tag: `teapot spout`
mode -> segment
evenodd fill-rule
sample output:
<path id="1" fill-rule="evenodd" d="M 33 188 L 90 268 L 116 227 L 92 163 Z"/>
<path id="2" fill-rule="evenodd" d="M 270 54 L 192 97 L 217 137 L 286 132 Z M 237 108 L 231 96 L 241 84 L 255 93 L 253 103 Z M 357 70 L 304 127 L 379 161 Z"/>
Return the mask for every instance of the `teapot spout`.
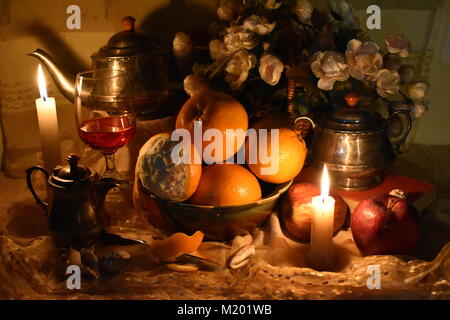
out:
<path id="1" fill-rule="evenodd" d="M 97 199 L 101 202 L 103 202 L 109 190 L 119 185 L 119 183 L 116 179 L 110 178 L 104 178 L 97 182 L 95 190 L 96 195 Z"/>
<path id="2" fill-rule="evenodd" d="M 60 70 L 60 69 L 56 64 L 53 58 L 49 54 L 44 51 L 40 49 L 36 49 L 35 51 L 27 54 L 38 59 L 46 68 L 50 74 L 58 89 L 70 102 L 74 103 L 75 89 L 75 80 L 73 76 L 66 73 Z"/>

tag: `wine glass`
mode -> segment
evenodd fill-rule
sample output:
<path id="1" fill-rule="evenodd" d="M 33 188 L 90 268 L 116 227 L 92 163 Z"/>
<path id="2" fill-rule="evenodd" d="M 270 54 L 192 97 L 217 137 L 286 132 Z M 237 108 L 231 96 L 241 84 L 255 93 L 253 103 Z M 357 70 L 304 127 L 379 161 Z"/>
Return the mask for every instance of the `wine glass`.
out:
<path id="1" fill-rule="evenodd" d="M 78 133 L 82 141 L 89 145 L 92 148 L 98 150 L 103 153 L 106 163 L 106 169 L 103 176 L 113 178 L 119 181 L 122 188 L 131 182 L 127 179 L 116 170 L 114 158 L 115 154 L 118 149 L 127 145 L 134 136 L 136 129 L 135 115 L 132 101 L 133 91 L 125 71 L 118 69 L 94 69 L 94 70 L 78 73 L 76 79 L 75 97 L 76 117 L 78 129 Z"/>

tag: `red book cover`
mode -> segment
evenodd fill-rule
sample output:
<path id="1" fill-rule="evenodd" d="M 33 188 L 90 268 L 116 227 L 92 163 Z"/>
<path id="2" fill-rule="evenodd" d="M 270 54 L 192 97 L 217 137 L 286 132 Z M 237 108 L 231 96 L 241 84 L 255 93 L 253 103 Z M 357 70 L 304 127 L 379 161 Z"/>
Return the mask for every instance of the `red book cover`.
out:
<path id="1" fill-rule="evenodd" d="M 371 189 L 360 191 L 335 190 L 346 202 L 352 212 L 359 202 L 377 194 L 384 193 L 388 193 L 393 189 L 402 189 L 407 195 L 407 199 L 413 203 L 420 213 L 437 198 L 437 190 L 436 185 L 430 183 L 415 179 L 390 173 L 387 173 L 381 184 Z M 295 182 L 310 182 L 320 184 L 322 170 L 319 170 L 313 167 L 305 167 L 295 179 Z M 331 180 L 331 188 L 333 182 Z"/>

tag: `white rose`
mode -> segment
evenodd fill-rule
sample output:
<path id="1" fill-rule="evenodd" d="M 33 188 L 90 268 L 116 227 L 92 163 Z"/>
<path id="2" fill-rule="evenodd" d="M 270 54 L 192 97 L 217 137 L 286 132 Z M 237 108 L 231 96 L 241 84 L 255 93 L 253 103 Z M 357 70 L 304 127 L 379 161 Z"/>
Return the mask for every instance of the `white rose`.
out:
<path id="1" fill-rule="evenodd" d="M 414 101 L 412 105 L 411 106 L 411 115 L 412 115 L 414 119 L 418 119 L 422 117 L 429 109 L 429 102 L 425 99 L 424 99 L 420 101 Z"/>
<path id="2" fill-rule="evenodd" d="M 326 90 L 332 90 L 336 81 L 344 81 L 348 79 L 350 75 L 350 66 L 346 63 L 345 58 L 342 54 L 332 51 L 326 51 L 324 52 L 317 52 L 313 57 L 313 61 L 311 65 L 311 69 L 315 76 L 319 78 L 317 85 L 319 89 Z"/>
<path id="3" fill-rule="evenodd" d="M 217 39 L 215 39 L 210 41 L 209 46 L 209 50 L 211 58 L 214 60 L 220 59 L 230 55 L 230 53 L 226 48 L 223 42 Z"/>
<path id="4" fill-rule="evenodd" d="M 374 81 L 377 75 L 383 64 L 383 58 L 379 52 L 379 48 L 377 44 L 372 41 L 368 41 L 362 42 L 356 39 L 350 40 L 347 45 L 346 56 L 346 60 L 350 67 L 350 73 L 352 77 L 358 80 L 369 80 Z"/>
<path id="5" fill-rule="evenodd" d="M 427 93 L 429 89 L 429 85 L 427 82 L 421 81 L 416 81 L 409 83 L 409 84 L 407 88 L 408 96 L 412 99 L 417 101 L 423 99 Z"/>
<path id="6" fill-rule="evenodd" d="M 309 0 L 298 0 L 294 9 L 294 11 L 298 18 L 302 23 L 308 23 L 314 10 L 313 6 Z"/>
<path id="7" fill-rule="evenodd" d="M 228 62 L 225 70 L 227 73 L 225 77 L 225 80 L 233 90 L 237 90 L 247 78 L 250 69 L 256 65 L 256 58 L 254 54 L 250 54 L 247 50 L 242 50 L 233 54 L 232 58 Z"/>
<path id="8" fill-rule="evenodd" d="M 205 90 L 209 89 L 209 87 L 207 79 L 203 76 L 196 74 L 191 74 L 187 76 L 186 76 L 183 82 L 185 92 L 191 97 Z"/>
<path id="9" fill-rule="evenodd" d="M 388 51 L 393 54 L 397 54 L 401 57 L 404 58 L 408 57 L 411 51 L 411 43 L 407 38 L 406 36 L 402 35 L 394 35 L 392 34 L 387 36 L 385 40 L 387 47 Z"/>
<path id="10" fill-rule="evenodd" d="M 273 86 L 277 84 L 280 78 L 284 68 L 282 61 L 277 57 L 270 54 L 266 54 L 261 58 L 260 63 L 259 72 L 263 81 Z"/>
<path id="11" fill-rule="evenodd" d="M 224 42 L 226 49 L 232 52 L 242 49 L 246 49 L 249 50 L 253 48 L 257 45 L 257 41 L 255 39 L 254 33 L 248 30 L 241 26 L 234 26 L 236 27 L 231 27 L 227 29 L 228 33 L 224 38 Z"/>
<path id="12" fill-rule="evenodd" d="M 257 34 L 261 36 L 263 36 L 267 35 L 272 32 L 275 26 L 275 22 L 271 23 L 268 23 L 267 18 L 256 15 L 251 15 L 251 16 L 244 20 L 243 25 L 244 28 Z"/>
<path id="13" fill-rule="evenodd" d="M 186 34 L 181 32 L 177 32 L 179 33 L 176 33 L 173 41 L 173 52 L 175 56 L 186 56 L 190 54 L 193 48 L 193 44 L 191 38 Z"/>
<path id="14" fill-rule="evenodd" d="M 377 92 L 380 96 L 385 97 L 398 93 L 399 89 L 400 77 L 398 73 L 397 72 L 393 72 L 387 69 L 381 69 L 378 73 L 376 78 Z"/>
<path id="15" fill-rule="evenodd" d="M 233 1 L 229 0 L 221 0 L 217 9 L 217 12 L 219 19 L 226 21 L 230 21 L 232 20 L 234 16 L 235 8 Z"/>
<path id="16" fill-rule="evenodd" d="M 283 3 L 279 2 L 275 1 L 277 0 L 267 0 L 265 6 L 265 8 L 270 10 L 274 10 L 278 9 L 281 5 Z"/>

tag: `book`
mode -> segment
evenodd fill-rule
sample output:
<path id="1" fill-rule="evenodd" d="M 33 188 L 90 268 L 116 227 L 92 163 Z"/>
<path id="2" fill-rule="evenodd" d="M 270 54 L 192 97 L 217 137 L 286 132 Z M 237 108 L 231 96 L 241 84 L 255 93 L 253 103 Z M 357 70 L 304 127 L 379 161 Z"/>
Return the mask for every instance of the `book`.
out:
<path id="1" fill-rule="evenodd" d="M 411 202 L 421 214 L 424 209 L 437 199 L 437 186 L 433 184 L 423 181 L 404 176 L 398 175 L 388 172 L 379 186 L 370 189 L 359 191 L 353 191 L 333 189 L 338 195 L 342 197 L 349 207 L 351 212 L 361 201 L 381 193 L 388 193 L 394 189 L 402 189 L 407 195 L 407 200 Z M 322 170 L 319 170 L 313 167 L 305 167 L 294 180 L 295 183 L 302 182 L 308 182 L 320 184 Z"/>

